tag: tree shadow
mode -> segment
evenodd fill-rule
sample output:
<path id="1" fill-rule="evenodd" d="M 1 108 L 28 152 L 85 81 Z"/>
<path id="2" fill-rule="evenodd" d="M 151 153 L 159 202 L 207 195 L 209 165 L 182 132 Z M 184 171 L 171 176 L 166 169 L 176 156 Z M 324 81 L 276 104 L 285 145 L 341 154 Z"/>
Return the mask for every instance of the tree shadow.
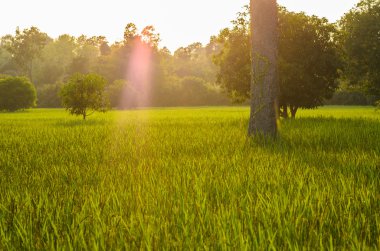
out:
<path id="1" fill-rule="evenodd" d="M 107 124 L 107 121 L 105 120 L 88 120 L 79 119 L 75 120 L 61 120 L 55 123 L 56 126 L 63 127 L 74 127 L 91 126 L 102 126 Z"/>
<path id="2" fill-rule="evenodd" d="M 283 120 L 280 128 L 278 137 L 275 138 L 255 137 L 249 140 L 249 144 L 254 147 L 258 147 L 275 152 L 284 151 L 292 151 L 305 150 L 330 152 L 355 151 L 363 151 L 368 152 L 375 151 L 380 152 L 380 120 L 361 118 L 330 118 L 321 117 L 317 118 L 304 118 Z"/>
<path id="3" fill-rule="evenodd" d="M 0 110 L 0 114 L 28 114 L 32 112 L 32 110 L 30 109 L 19 109 L 21 110 L 12 111 L 4 110 Z"/>
<path id="4" fill-rule="evenodd" d="M 338 174 L 342 174 L 349 177 L 361 176 L 373 181 L 373 177 L 379 177 L 380 160 L 379 156 L 380 150 L 380 120 L 360 118 L 321 118 L 302 118 L 294 120 L 284 121 L 280 129 L 279 137 L 275 138 L 269 138 L 257 137 L 249 140 L 249 148 L 255 148 L 264 151 L 267 155 L 276 156 L 281 156 L 282 160 L 293 165 L 299 165 L 300 168 L 309 167 L 319 170 L 321 175 L 328 173 Z"/>

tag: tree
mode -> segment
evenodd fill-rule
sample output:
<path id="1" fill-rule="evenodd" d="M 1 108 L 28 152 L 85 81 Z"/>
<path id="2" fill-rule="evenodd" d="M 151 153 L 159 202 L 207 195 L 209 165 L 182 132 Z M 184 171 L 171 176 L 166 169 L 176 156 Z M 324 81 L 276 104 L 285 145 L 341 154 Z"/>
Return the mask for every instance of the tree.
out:
<path id="1" fill-rule="evenodd" d="M 119 108 L 122 106 L 123 100 L 122 101 L 123 96 L 123 92 L 126 92 L 128 88 L 128 85 L 126 80 L 120 79 L 114 81 L 106 87 L 106 89 L 109 99 L 110 106 L 113 108 Z"/>
<path id="2" fill-rule="evenodd" d="M 158 33 L 156 33 L 154 26 L 146 26 L 142 31 L 140 37 L 141 40 L 150 46 L 154 48 L 157 48 L 160 41 L 160 34 Z"/>
<path id="3" fill-rule="evenodd" d="M 0 110 L 4 110 L 13 112 L 22 109 L 26 109 L 35 106 L 36 100 L 36 91 L 33 85 L 27 78 L 23 77 L 6 77 L 4 78 L 0 78 Z"/>
<path id="4" fill-rule="evenodd" d="M 37 89 L 43 85 L 48 84 L 52 84 L 64 81 L 67 76 L 67 72 L 72 63 L 74 59 L 75 55 L 74 51 L 76 50 L 77 46 L 75 41 L 75 37 L 65 34 L 60 36 L 56 39 L 51 41 L 42 49 L 41 56 L 36 60 L 33 73 L 34 79 Z"/>
<path id="5" fill-rule="evenodd" d="M 293 119 L 296 115 L 298 108 L 310 109 L 322 105 L 325 99 L 331 98 L 338 85 L 338 72 L 341 62 L 338 52 L 336 40 L 334 36 L 336 29 L 334 25 L 329 23 L 327 19 L 314 16 L 308 16 L 303 13 L 288 12 L 285 8 L 281 8 L 279 14 L 279 87 L 280 85 L 279 100 L 280 112 L 283 117 L 288 118 L 288 108 Z"/>
<path id="6" fill-rule="evenodd" d="M 0 43 L 0 74 L 6 74 L 15 75 L 17 71 L 16 68 L 17 68 L 13 60 L 12 61 L 12 56 L 4 47 L 1 43 L 1 40 Z"/>
<path id="7" fill-rule="evenodd" d="M 47 108 L 58 108 L 62 107 L 61 102 L 59 96 L 60 91 L 62 87 L 62 83 L 57 82 L 56 84 L 49 84 L 41 85 L 43 86 L 37 88 L 38 100 L 38 107 Z"/>
<path id="8" fill-rule="evenodd" d="M 277 65 L 277 52 L 278 34 L 277 30 L 278 22 L 277 12 L 278 12 L 276 0 L 251 0 L 251 21 L 252 43 L 252 72 L 253 76 L 251 82 L 251 108 L 248 135 L 259 134 L 275 136 L 277 132 L 276 101 L 278 90 Z"/>
<path id="9" fill-rule="evenodd" d="M 279 84 L 278 103 L 283 117 L 288 117 L 288 108 L 290 108 L 293 118 L 299 108 L 313 108 L 323 104 L 324 99 L 331 97 L 337 86 L 338 68 L 341 64 L 335 37 L 336 28 L 325 19 L 307 16 L 303 13 L 294 13 L 280 7 L 279 11 L 278 66 Z M 223 29 L 216 40 L 222 45 L 222 49 L 215 57 L 214 61 L 219 67 L 218 82 L 236 102 L 242 102 L 251 97 L 248 81 L 252 78 L 250 67 L 249 44 L 250 34 L 248 27 L 248 20 L 243 13 L 239 13 L 236 21 L 235 19 L 233 29 Z M 244 12 L 248 13 L 247 8 Z"/>
<path id="10" fill-rule="evenodd" d="M 345 78 L 353 85 L 359 85 L 365 87 L 368 93 L 380 97 L 380 12 L 380 0 L 363 0 L 358 3 L 356 7 L 346 14 L 339 22 L 341 30 L 341 42 L 344 53 L 345 62 L 344 73 Z"/>
<path id="11" fill-rule="evenodd" d="M 220 51 L 214 58 L 214 63 L 219 67 L 219 71 L 217 75 L 217 83 L 223 87 L 225 91 L 234 103 L 241 103 L 250 97 L 251 67 L 251 58 L 249 54 L 251 42 L 250 43 L 249 22 L 247 19 L 245 24 L 241 26 L 234 26 L 233 30 L 227 29 L 222 30 L 216 40 L 223 47 Z"/>
<path id="12" fill-rule="evenodd" d="M 9 53 L 11 53 L 13 58 L 15 62 L 21 69 L 23 74 L 26 74 L 33 82 L 33 74 L 32 76 L 34 60 L 39 57 L 42 50 L 49 40 L 49 38 L 46 33 L 41 33 L 37 27 L 31 27 L 31 28 L 20 31 L 17 27 L 15 36 L 7 35 L 2 38 L 2 43 Z"/>
<path id="13" fill-rule="evenodd" d="M 124 44 L 126 45 L 130 43 L 130 42 L 134 40 L 137 35 L 137 28 L 135 24 L 133 23 L 128 23 L 125 28 L 124 33 Z"/>
<path id="14" fill-rule="evenodd" d="M 85 121 L 85 119 L 96 111 L 103 112 L 107 111 L 108 105 L 107 99 L 105 94 L 106 80 L 102 76 L 95 74 L 90 74 L 84 75 L 79 73 L 72 76 L 67 83 L 63 85 L 60 93 L 62 104 L 71 114 L 76 115 L 81 115 Z"/>

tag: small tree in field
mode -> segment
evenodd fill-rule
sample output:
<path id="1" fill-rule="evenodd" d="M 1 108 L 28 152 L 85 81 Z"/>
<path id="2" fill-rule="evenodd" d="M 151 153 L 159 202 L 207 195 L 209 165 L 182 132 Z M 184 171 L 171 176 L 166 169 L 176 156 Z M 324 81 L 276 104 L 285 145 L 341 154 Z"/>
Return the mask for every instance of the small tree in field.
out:
<path id="1" fill-rule="evenodd" d="M 106 80 L 102 76 L 95 74 L 75 74 L 69 79 L 68 83 L 64 84 L 62 88 L 60 93 L 62 104 L 71 114 L 76 115 L 82 115 L 84 120 L 96 111 L 104 112 L 108 109 L 108 104 L 105 92 Z"/>
<path id="2" fill-rule="evenodd" d="M 23 77 L 5 77 L 0 79 L 0 110 L 10 111 L 12 112 L 21 109 L 26 109 L 35 106 L 36 100 L 36 91 L 33 85 L 27 78 Z"/>

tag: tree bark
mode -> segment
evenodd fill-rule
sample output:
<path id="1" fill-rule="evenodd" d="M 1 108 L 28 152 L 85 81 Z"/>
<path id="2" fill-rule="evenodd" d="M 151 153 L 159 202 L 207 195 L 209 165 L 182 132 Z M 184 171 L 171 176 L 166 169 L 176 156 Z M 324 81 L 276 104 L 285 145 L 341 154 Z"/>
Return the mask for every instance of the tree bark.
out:
<path id="1" fill-rule="evenodd" d="M 294 119 L 298 110 L 298 107 L 296 106 L 290 106 L 291 116 L 292 119 Z"/>
<path id="2" fill-rule="evenodd" d="M 278 90 L 277 63 L 277 55 L 278 33 L 277 29 L 278 19 L 278 12 L 276 0 L 250 0 L 251 14 L 252 53 L 252 69 L 251 92 L 251 109 L 249 127 L 248 131 L 249 135 L 254 135 L 258 134 L 274 136 L 277 134 L 277 126 L 276 101 Z"/>
<path id="3" fill-rule="evenodd" d="M 287 105 L 283 105 L 282 107 L 283 109 L 281 115 L 283 118 L 287 119 L 289 117 L 288 112 L 288 106 Z"/>

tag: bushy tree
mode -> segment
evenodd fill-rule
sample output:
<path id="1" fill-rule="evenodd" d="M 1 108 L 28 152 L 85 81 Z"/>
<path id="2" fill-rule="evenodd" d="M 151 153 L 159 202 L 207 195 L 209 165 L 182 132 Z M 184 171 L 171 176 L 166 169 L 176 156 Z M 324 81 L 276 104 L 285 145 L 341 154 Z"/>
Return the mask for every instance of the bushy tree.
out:
<path id="1" fill-rule="evenodd" d="M 380 0 L 362 0 L 349 12 L 340 20 L 341 36 L 342 47 L 344 52 L 345 62 L 344 75 L 351 84 L 364 86 L 369 94 L 380 97 Z"/>
<path id="2" fill-rule="evenodd" d="M 102 76 L 95 74 L 78 74 L 73 75 L 68 82 L 64 84 L 62 88 L 60 93 L 62 104 L 71 114 L 76 115 L 81 115 L 84 120 L 90 115 L 94 113 L 95 111 L 104 112 L 108 109 L 108 103 L 107 98 L 105 94 L 106 80 Z"/>
<path id="3" fill-rule="evenodd" d="M 224 90 L 232 100 L 234 103 L 241 103 L 250 97 L 251 66 L 250 47 L 251 44 L 250 39 L 249 6 L 245 6 L 243 12 L 239 12 L 236 20 L 232 21 L 233 25 L 233 29 L 226 28 L 221 31 L 218 36 L 213 38 L 214 42 L 220 44 L 221 48 L 214 57 L 214 62 L 219 68 L 217 75 L 217 83 L 222 86 Z"/>
<path id="4" fill-rule="evenodd" d="M 26 109 L 35 106 L 36 102 L 36 91 L 33 85 L 27 78 L 23 77 L 5 77 L 0 79 L 0 110 L 10 111 L 12 112 L 21 109 Z"/>
<path id="5" fill-rule="evenodd" d="M 291 116 L 295 117 L 296 113 L 299 108 L 311 109 L 323 104 L 324 99 L 331 98 L 338 85 L 338 70 L 341 64 L 336 41 L 333 36 L 336 32 L 335 26 L 329 23 L 327 19 L 314 16 L 308 16 L 303 13 L 288 12 L 287 10 L 282 8 L 279 14 L 279 29 L 280 33 L 279 46 L 279 72 L 280 90 L 279 103 L 281 110 L 281 115 L 287 118 L 289 107 Z"/>
<path id="6" fill-rule="evenodd" d="M 282 115 L 287 118 L 289 107 L 293 118 L 299 108 L 313 108 L 323 104 L 323 99 L 331 97 L 337 85 L 338 71 L 340 60 L 336 43 L 334 39 L 335 27 L 325 19 L 298 13 L 289 12 L 284 8 L 279 8 L 279 46 L 278 50 L 279 80 L 280 91 L 279 96 L 279 103 Z M 249 18 L 246 7 L 243 13 L 239 13 L 232 29 L 222 30 L 216 40 L 223 46 L 221 51 L 215 57 L 214 61 L 219 67 L 218 82 L 235 101 L 241 102 L 251 97 L 249 85 L 251 77 L 250 63 L 251 65 L 249 35 Z"/>

